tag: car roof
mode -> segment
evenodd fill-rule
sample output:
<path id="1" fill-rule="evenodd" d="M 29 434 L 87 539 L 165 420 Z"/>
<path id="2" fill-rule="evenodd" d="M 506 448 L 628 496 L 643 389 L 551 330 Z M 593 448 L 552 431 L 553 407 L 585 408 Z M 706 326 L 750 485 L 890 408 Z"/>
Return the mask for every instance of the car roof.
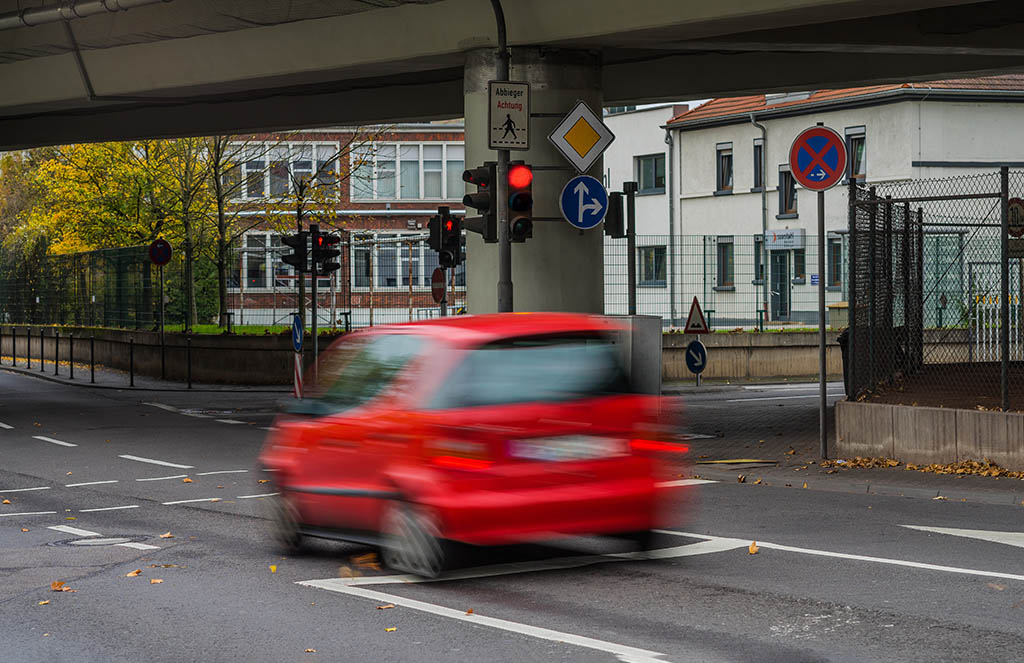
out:
<path id="1" fill-rule="evenodd" d="M 376 333 L 391 331 L 411 331 L 462 343 L 479 344 L 512 337 L 532 336 L 573 332 L 610 332 L 626 329 L 623 321 L 612 317 L 574 313 L 550 312 L 526 313 L 528 312 L 473 315 L 459 315 L 414 322 L 389 325 L 373 328 Z"/>

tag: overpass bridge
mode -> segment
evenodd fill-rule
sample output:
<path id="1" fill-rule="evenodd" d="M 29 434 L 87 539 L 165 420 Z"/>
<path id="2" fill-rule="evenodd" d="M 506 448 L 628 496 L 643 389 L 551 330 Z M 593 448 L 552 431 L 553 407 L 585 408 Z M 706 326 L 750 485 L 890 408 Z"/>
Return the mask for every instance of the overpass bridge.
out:
<path id="1" fill-rule="evenodd" d="M 495 78 L 496 25 L 490 1 L 469 0 L 93 0 L 33 3 L 0 1 L 0 150 L 61 143 L 465 117 L 467 166 L 492 158 L 485 141 L 487 80 Z M 556 194 L 573 172 L 544 137 L 578 98 L 594 107 L 765 91 L 822 88 L 1024 68 L 1024 49 L 1018 44 L 1024 6 L 1016 0 L 722 0 L 712 3 L 694 0 L 505 0 L 512 79 L 532 83 L 532 147 L 520 157 L 535 166 L 535 216 L 553 220 L 536 224 L 533 240 L 512 250 L 517 309 L 601 311 L 602 238 L 599 232 L 582 233 L 557 220 Z M 471 234 L 468 297 L 474 312 L 495 310 L 496 250 Z"/>

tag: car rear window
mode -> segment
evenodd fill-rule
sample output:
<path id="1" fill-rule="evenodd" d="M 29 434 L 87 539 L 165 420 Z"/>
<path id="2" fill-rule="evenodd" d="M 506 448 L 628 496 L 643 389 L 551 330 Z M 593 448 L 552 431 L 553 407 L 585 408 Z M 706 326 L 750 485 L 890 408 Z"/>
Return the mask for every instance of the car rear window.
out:
<path id="1" fill-rule="evenodd" d="M 432 408 L 439 409 L 533 402 L 555 402 L 629 392 L 629 383 L 619 359 L 619 349 L 606 337 L 594 334 L 563 335 L 507 339 L 469 351 L 433 399 Z"/>

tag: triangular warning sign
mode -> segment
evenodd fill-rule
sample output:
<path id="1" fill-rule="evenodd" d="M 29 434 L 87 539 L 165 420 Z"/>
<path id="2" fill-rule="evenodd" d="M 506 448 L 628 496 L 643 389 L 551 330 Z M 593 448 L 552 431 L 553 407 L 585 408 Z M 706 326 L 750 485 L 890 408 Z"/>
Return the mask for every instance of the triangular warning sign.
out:
<path id="1" fill-rule="evenodd" d="M 684 331 L 684 333 L 691 333 L 696 334 L 709 333 L 710 331 L 704 315 L 696 296 L 693 300 Z"/>

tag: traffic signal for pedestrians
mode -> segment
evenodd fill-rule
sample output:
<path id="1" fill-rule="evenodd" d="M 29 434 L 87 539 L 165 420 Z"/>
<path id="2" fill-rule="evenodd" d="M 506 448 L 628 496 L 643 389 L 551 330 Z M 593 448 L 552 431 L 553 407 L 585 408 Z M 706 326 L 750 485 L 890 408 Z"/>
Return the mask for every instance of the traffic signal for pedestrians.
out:
<path id="1" fill-rule="evenodd" d="M 609 192 L 608 197 L 608 209 L 604 221 L 604 229 L 605 235 L 614 238 L 622 238 L 626 237 L 626 231 L 625 222 L 623 214 L 623 200 L 624 194 L 621 192 Z"/>
<path id="2" fill-rule="evenodd" d="M 533 202 L 532 189 L 533 174 L 532 167 L 521 161 L 517 161 L 509 163 L 508 178 L 508 203 L 509 239 L 513 242 L 523 242 L 532 237 L 533 222 L 532 217 Z"/>
<path id="3" fill-rule="evenodd" d="M 462 252 L 461 248 L 462 228 L 462 220 L 451 215 L 448 207 L 439 207 L 440 247 L 439 256 L 439 263 L 441 267 L 455 267 L 461 262 Z"/>
<path id="4" fill-rule="evenodd" d="M 317 266 L 317 270 L 319 274 L 327 274 L 340 268 L 340 264 L 332 260 L 340 255 L 340 249 L 332 248 L 340 242 L 340 236 L 335 233 L 319 232 L 318 229 L 313 238 L 312 255 L 312 260 Z"/>
<path id="5" fill-rule="evenodd" d="M 281 240 L 284 245 L 292 248 L 292 253 L 282 257 L 283 262 L 290 265 L 299 273 L 305 273 L 309 271 L 307 260 L 308 237 L 309 233 L 304 230 L 293 235 L 285 235 Z"/>
<path id="6" fill-rule="evenodd" d="M 495 188 L 497 180 L 495 162 L 485 162 L 482 166 L 464 171 L 462 181 L 477 186 L 477 192 L 466 194 L 463 199 L 463 204 L 467 207 L 475 209 L 480 213 L 480 217 L 466 217 L 462 223 L 467 230 L 481 234 L 486 243 L 494 243 L 498 241 L 497 232 L 497 209 Z"/>

